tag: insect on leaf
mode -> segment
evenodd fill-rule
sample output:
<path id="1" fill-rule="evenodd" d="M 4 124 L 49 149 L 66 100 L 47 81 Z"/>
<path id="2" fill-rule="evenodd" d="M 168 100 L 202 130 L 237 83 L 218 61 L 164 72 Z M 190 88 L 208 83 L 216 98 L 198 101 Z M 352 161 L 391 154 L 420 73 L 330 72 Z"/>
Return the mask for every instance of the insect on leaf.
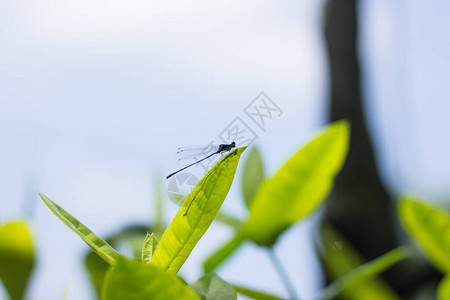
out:
<path id="1" fill-rule="evenodd" d="M 216 164 L 212 168 L 200 181 L 189 195 L 173 220 L 163 235 L 153 257 L 152 262 L 161 268 L 176 273 L 182 266 L 197 243 L 206 231 L 212 222 L 230 189 L 236 170 L 239 159 L 246 147 L 241 147 L 231 152 L 224 157 Z"/>

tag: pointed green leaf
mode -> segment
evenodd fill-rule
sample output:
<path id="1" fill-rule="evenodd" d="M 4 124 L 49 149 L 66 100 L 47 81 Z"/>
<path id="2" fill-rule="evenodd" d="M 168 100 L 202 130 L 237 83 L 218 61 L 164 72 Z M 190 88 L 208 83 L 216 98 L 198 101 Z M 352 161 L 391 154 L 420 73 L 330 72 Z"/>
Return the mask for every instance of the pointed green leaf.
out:
<path id="1" fill-rule="evenodd" d="M 104 260 L 110 265 L 114 265 L 116 261 L 121 255 L 114 249 L 105 241 L 96 235 L 88 228 L 62 208 L 51 200 L 46 196 L 40 193 L 39 194 L 40 198 L 49 209 L 67 226 L 72 230 L 86 242 L 91 248 L 95 252 Z"/>
<path id="2" fill-rule="evenodd" d="M 324 224 L 322 228 L 322 241 L 319 253 L 322 263 L 328 275 L 332 280 L 336 280 L 327 290 L 323 295 L 324 298 L 330 297 L 342 293 L 343 297 L 350 300 L 357 300 L 361 299 L 370 300 L 376 300 L 380 299 L 387 300 L 395 300 L 400 299 L 390 287 L 380 278 L 367 278 L 364 280 L 357 280 L 358 284 L 353 284 L 351 280 L 353 272 L 362 266 L 364 261 L 361 255 L 339 234 L 331 226 Z M 345 278 L 350 278 L 349 287 L 344 286 L 347 284 Z"/>
<path id="3" fill-rule="evenodd" d="M 243 236 L 239 232 L 229 241 L 209 257 L 207 259 L 204 263 L 203 266 L 204 273 L 209 273 L 213 271 L 229 257 L 245 240 Z"/>
<path id="4" fill-rule="evenodd" d="M 349 126 L 347 122 L 341 121 L 330 125 L 325 131 L 302 148 L 271 178 L 263 183 L 254 198 L 250 210 L 250 216 L 243 228 L 245 236 L 256 243 L 262 245 L 272 245 L 283 231 L 296 222 L 312 213 L 322 202 L 332 186 L 333 180 L 343 164 L 347 152 L 349 135 Z"/>
<path id="5" fill-rule="evenodd" d="M 174 299 L 187 300 L 200 300 L 200 298 L 190 287 L 174 274 L 164 271 L 154 265 L 143 264 L 138 261 L 133 261 L 123 258 L 118 260 L 116 265 L 108 273 L 104 286 L 103 297 L 104 300 L 141 300 L 145 299 L 160 300 Z"/>
<path id="6" fill-rule="evenodd" d="M 282 298 L 259 291 L 258 291 L 240 286 L 234 285 L 234 289 L 240 294 L 248 297 L 252 299 L 261 300 L 282 300 Z"/>
<path id="7" fill-rule="evenodd" d="M 247 207 L 250 207 L 251 203 L 259 188 L 264 179 L 264 169 L 262 159 L 260 153 L 257 148 L 253 148 L 249 154 L 245 163 L 243 171 L 242 182 L 242 191 L 244 200 Z"/>
<path id="8" fill-rule="evenodd" d="M 26 224 L 22 222 L 11 222 L 0 227 L 0 278 L 4 285 L 9 295 L 12 300 L 19 300 L 24 298 L 26 289 L 34 264 L 34 249 L 31 234 Z"/>
<path id="9" fill-rule="evenodd" d="M 211 273 L 204 276 L 195 282 L 191 285 L 194 290 L 201 296 L 202 300 L 228 300 L 237 299 L 237 294 L 233 287 L 227 282 L 222 279 L 214 273 Z"/>
<path id="10" fill-rule="evenodd" d="M 409 233 L 415 241 L 422 249 L 435 266 L 444 273 L 450 273 L 450 216 L 445 213 L 441 210 L 424 203 L 409 198 L 405 198 L 400 201 L 399 211 L 401 220 Z"/>
<path id="11" fill-rule="evenodd" d="M 144 243 L 142 251 L 142 262 L 148 264 L 150 264 L 154 252 L 158 244 L 158 241 L 153 232 L 151 235 L 148 232 L 147 235 L 144 241 Z"/>
<path id="12" fill-rule="evenodd" d="M 447 274 L 440 282 L 438 286 L 438 299 L 441 300 L 450 300 L 450 274 Z"/>
<path id="13" fill-rule="evenodd" d="M 179 270 L 189 255 L 196 244 L 206 231 L 212 222 L 224 200 L 231 186 L 240 156 L 246 147 L 242 147 L 233 151 L 221 159 L 200 181 L 190 194 L 165 232 L 154 254 L 152 262 L 162 268 L 175 273 Z"/>

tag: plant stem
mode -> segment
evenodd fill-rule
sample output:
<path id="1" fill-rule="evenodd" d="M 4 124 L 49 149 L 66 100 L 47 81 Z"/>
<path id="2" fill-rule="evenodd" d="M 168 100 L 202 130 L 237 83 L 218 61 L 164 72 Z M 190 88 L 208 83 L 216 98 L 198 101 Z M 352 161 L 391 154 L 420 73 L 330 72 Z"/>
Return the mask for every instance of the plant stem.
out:
<path id="1" fill-rule="evenodd" d="M 267 249 L 267 251 L 268 255 L 272 263 L 279 275 L 289 295 L 290 299 L 294 300 L 295 299 L 300 300 L 296 293 L 292 283 L 291 282 L 288 276 L 286 271 L 277 257 L 273 247 L 271 247 Z"/>

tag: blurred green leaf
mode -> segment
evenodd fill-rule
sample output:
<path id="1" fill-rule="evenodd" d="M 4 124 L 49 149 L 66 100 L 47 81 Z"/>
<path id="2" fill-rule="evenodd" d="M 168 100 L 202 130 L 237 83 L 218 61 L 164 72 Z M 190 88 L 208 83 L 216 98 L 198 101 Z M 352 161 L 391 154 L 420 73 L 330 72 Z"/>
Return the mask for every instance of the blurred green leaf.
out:
<path id="1" fill-rule="evenodd" d="M 152 227 L 144 224 L 135 224 L 131 225 L 128 225 L 116 233 L 108 237 L 105 241 L 109 244 L 115 249 L 126 248 L 123 250 L 128 250 L 129 254 L 136 259 L 140 259 L 142 255 L 142 240 L 146 235 L 149 230 L 152 231 Z"/>
<path id="2" fill-rule="evenodd" d="M 78 235 L 103 259 L 110 265 L 114 265 L 117 259 L 122 256 L 106 242 L 102 239 L 96 235 L 88 228 L 62 208 L 47 197 L 39 192 L 40 197 L 44 203 L 61 221 Z"/>
<path id="3" fill-rule="evenodd" d="M 237 295 L 235 290 L 230 284 L 219 277 L 215 273 L 211 273 L 202 277 L 190 286 L 200 295 L 203 300 L 228 300 L 237 299 Z"/>
<path id="4" fill-rule="evenodd" d="M 173 299 L 188 300 L 199 300 L 200 298 L 191 288 L 175 275 L 152 265 L 143 264 L 138 261 L 133 261 L 122 258 L 118 260 L 116 265 L 108 272 L 104 288 L 103 299 L 108 300 L 140 300 L 144 299 L 161 300 Z"/>
<path id="5" fill-rule="evenodd" d="M 70 290 L 71 284 L 69 284 L 71 283 L 67 284 L 65 289 L 64 291 L 61 299 L 63 300 L 67 300 L 68 298 L 68 297 Z"/>
<path id="6" fill-rule="evenodd" d="M 450 273 L 450 217 L 441 210 L 424 203 L 408 198 L 403 198 L 400 203 L 399 210 L 400 217 L 407 230 L 417 244 L 423 249 L 427 256 L 436 267 L 444 273 Z"/>
<path id="7" fill-rule="evenodd" d="M 189 255 L 196 244 L 206 231 L 212 222 L 224 200 L 232 183 L 240 156 L 246 147 L 241 147 L 228 154 L 219 161 L 200 181 L 190 194 L 165 232 L 154 254 L 152 262 L 163 269 L 175 273 L 179 270 Z"/>
<path id="8" fill-rule="evenodd" d="M 153 233 L 151 235 L 147 233 L 147 235 L 144 241 L 144 243 L 142 251 L 142 262 L 145 263 L 150 264 L 151 260 L 152 260 L 152 256 L 158 244 L 158 240 L 157 239 Z"/>
<path id="9" fill-rule="evenodd" d="M 244 165 L 242 180 L 242 191 L 244 200 L 247 207 L 250 207 L 251 203 L 259 188 L 264 179 L 264 168 L 261 156 L 259 151 L 257 148 L 253 148 L 249 154 L 246 161 Z"/>
<path id="10" fill-rule="evenodd" d="M 140 258 L 142 254 L 142 237 L 146 235 L 149 229 L 147 225 L 129 225 L 105 239 L 107 243 L 114 247 L 124 247 L 131 248 L 134 259 Z M 85 257 L 85 266 L 89 273 L 91 282 L 93 285 L 96 291 L 98 299 L 101 299 L 101 296 L 104 279 L 109 268 L 109 265 L 93 251 L 89 250 L 88 254 Z"/>
<path id="11" fill-rule="evenodd" d="M 346 290 L 350 290 L 358 288 L 368 280 L 377 276 L 384 271 L 408 256 L 407 252 L 405 248 L 397 248 L 390 251 L 382 256 L 355 269 L 350 272 L 343 277 L 334 282 L 324 291 L 325 299 L 331 299 L 338 295 Z M 380 293 L 371 295 L 376 295 L 380 299 Z M 384 296 L 382 299 L 386 299 Z"/>
<path id="12" fill-rule="evenodd" d="M 323 264 L 330 277 L 336 281 L 326 288 L 322 294 L 322 298 L 329 299 L 341 294 L 348 299 L 361 300 L 359 299 L 372 300 L 376 300 L 380 299 L 387 300 L 395 300 L 400 299 L 381 278 L 375 278 L 378 274 L 391 265 L 404 258 L 407 255 L 403 249 L 396 249 L 373 261 L 365 264 L 363 259 L 359 253 L 341 236 L 329 225 L 324 224 L 322 228 L 322 247 L 319 252 Z"/>
<path id="13" fill-rule="evenodd" d="M 233 285 L 234 289 L 240 294 L 248 297 L 252 299 L 261 300 L 282 300 L 282 298 L 259 291 L 258 291 L 235 285 Z"/>
<path id="14" fill-rule="evenodd" d="M 104 281 L 106 275 L 109 268 L 109 264 L 107 263 L 94 252 L 90 251 L 86 256 L 84 262 L 87 270 L 89 274 L 89 278 L 95 289 L 96 293 L 98 299 L 101 299 L 101 295 Z"/>
<path id="15" fill-rule="evenodd" d="M 450 300 L 450 274 L 447 274 L 440 282 L 438 288 L 438 299 L 441 300 Z"/>
<path id="16" fill-rule="evenodd" d="M 216 216 L 215 221 L 216 221 L 229 226 L 235 230 L 237 231 L 240 230 L 243 224 L 243 222 L 235 217 L 223 212 L 219 211 Z"/>
<path id="17" fill-rule="evenodd" d="M 229 257 L 245 240 L 243 236 L 239 233 L 238 233 L 223 246 L 205 260 L 203 267 L 204 273 L 209 273 L 216 269 L 219 265 Z"/>
<path id="18" fill-rule="evenodd" d="M 154 176 L 154 185 L 153 185 L 155 190 L 154 194 L 155 200 L 155 213 L 154 232 L 156 237 L 159 238 L 162 236 L 165 227 L 163 217 L 163 206 L 162 187 L 161 176 L 157 175 L 159 176 Z"/>
<path id="19" fill-rule="evenodd" d="M 23 222 L 11 222 L 0 227 L 0 278 L 4 285 L 9 295 L 12 300 L 18 300 L 23 299 L 30 276 L 33 269 L 35 256 L 34 251 L 32 237 L 27 225 Z"/>
<path id="20" fill-rule="evenodd" d="M 344 121 L 339 121 L 326 128 L 323 133 L 311 141 L 301 149 L 271 178 L 263 183 L 254 198 L 250 210 L 250 216 L 243 228 L 244 235 L 251 240 L 260 245 L 272 245 L 283 231 L 296 222 L 312 213 L 322 202 L 332 186 L 334 177 L 340 170 L 347 152 L 349 135 L 349 124 Z"/>

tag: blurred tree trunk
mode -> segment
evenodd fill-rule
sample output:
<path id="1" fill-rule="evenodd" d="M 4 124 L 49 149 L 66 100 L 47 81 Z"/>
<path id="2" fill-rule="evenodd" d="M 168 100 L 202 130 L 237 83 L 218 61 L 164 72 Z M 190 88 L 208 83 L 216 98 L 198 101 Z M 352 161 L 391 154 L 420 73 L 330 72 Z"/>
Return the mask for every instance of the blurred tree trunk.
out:
<path id="1" fill-rule="evenodd" d="M 391 199 L 381 183 L 377 173 L 372 145 L 367 132 L 362 104 L 360 84 L 360 72 L 357 51 L 357 0 L 328 0 L 325 10 L 325 36 L 328 53 L 331 79 L 331 101 L 329 118 L 333 121 L 347 118 L 351 124 L 351 140 L 348 157 L 344 166 L 337 178 L 327 207 L 326 216 L 331 220 L 334 227 L 344 234 L 367 259 L 372 259 L 392 249 L 396 246 L 391 215 Z"/>
<path id="2" fill-rule="evenodd" d="M 395 224 L 393 217 L 396 213 L 396 209 L 389 195 L 381 183 L 378 175 L 372 146 L 367 130 L 364 114 L 360 80 L 360 71 L 358 57 L 358 35 L 357 0 L 327 0 L 324 12 L 324 30 L 329 62 L 330 80 L 330 94 L 329 119 L 333 121 L 347 118 L 351 123 L 351 140 L 348 157 L 342 170 L 336 179 L 334 188 L 328 200 L 324 221 L 330 223 L 335 228 L 368 260 L 373 259 L 396 247 Z M 384 276 L 391 286 L 401 294 L 430 275 L 430 270 L 417 274 L 417 269 L 407 273 L 401 266 L 393 269 Z"/>

